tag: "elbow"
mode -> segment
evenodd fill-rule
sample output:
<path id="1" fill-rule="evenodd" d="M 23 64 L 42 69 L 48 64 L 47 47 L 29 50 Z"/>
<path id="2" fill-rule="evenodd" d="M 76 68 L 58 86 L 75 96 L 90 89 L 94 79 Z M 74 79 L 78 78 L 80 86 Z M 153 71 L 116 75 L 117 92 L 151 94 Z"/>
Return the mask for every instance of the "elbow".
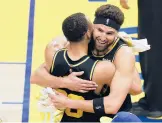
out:
<path id="1" fill-rule="evenodd" d="M 113 103 L 109 106 L 106 106 L 105 109 L 105 113 L 108 114 L 117 114 L 119 110 L 121 105 L 116 103 L 117 104 Z"/>
<path id="2" fill-rule="evenodd" d="M 130 94 L 133 95 L 137 95 L 142 93 L 143 92 L 142 87 L 139 87 L 135 89 L 130 91 Z"/>
<path id="3" fill-rule="evenodd" d="M 120 108 L 116 107 L 114 107 L 110 110 L 111 109 L 105 110 L 106 115 L 107 114 L 117 114 Z"/>
<path id="4" fill-rule="evenodd" d="M 136 90 L 135 95 L 141 94 L 143 92 L 142 89 L 143 88 L 138 88 L 140 89 Z"/>
<path id="5" fill-rule="evenodd" d="M 131 95 L 137 95 L 142 93 L 143 91 L 141 83 L 139 84 L 135 83 L 137 82 L 132 82 L 134 83 L 132 84 L 129 92 Z"/>
<path id="6" fill-rule="evenodd" d="M 130 94 L 134 96 L 137 95 L 141 94 L 143 92 L 142 89 L 140 90 L 132 91 Z"/>
<path id="7" fill-rule="evenodd" d="M 141 85 L 140 85 L 136 92 L 137 94 L 141 94 L 143 91 L 143 89 Z"/>

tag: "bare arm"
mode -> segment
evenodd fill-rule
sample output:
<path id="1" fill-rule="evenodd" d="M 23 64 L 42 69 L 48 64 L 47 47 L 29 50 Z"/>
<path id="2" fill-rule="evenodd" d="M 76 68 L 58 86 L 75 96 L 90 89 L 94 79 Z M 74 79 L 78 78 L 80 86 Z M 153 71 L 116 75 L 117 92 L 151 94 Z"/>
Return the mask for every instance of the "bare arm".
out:
<path id="1" fill-rule="evenodd" d="M 30 78 L 30 80 L 31 84 L 35 84 L 45 87 L 60 88 L 61 88 L 66 84 L 64 84 L 65 82 L 63 78 L 57 77 L 50 75 L 47 69 L 46 70 L 46 66 L 44 62 L 42 65 L 33 72 Z M 59 83 L 59 84 L 57 83 L 58 81 Z"/>
<path id="2" fill-rule="evenodd" d="M 45 51 L 45 60 L 46 62 L 39 66 L 40 67 L 36 69 L 32 74 L 30 78 L 30 82 L 33 84 L 36 84 L 44 87 L 61 88 L 65 86 L 66 84 L 64 79 L 60 77 L 56 77 L 51 75 L 50 73 L 49 75 L 49 71 L 51 64 L 50 62 L 52 62 L 53 56 L 57 50 L 61 49 L 64 45 L 62 44 L 66 42 L 67 41 L 63 41 L 59 44 L 57 43 L 58 38 L 56 38 L 47 45 Z M 64 38 L 59 38 L 62 39 Z"/>
<path id="3" fill-rule="evenodd" d="M 133 82 L 130 89 L 129 93 L 132 95 L 137 95 L 141 93 L 142 93 L 142 85 L 140 77 L 138 72 L 136 68 L 135 67 L 134 73 L 134 77 Z"/>
<path id="4" fill-rule="evenodd" d="M 36 84 L 40 86 L 47 87 L 56 88 L 54 89 L 59 88 L 67 88 L 71 90 L 84 93 L 90 90 L 95 90 L 97 86 L 95 82 L 79 79 L 77 76 L 81 76 L 84 72 L 73 72 L 68 76 L 63 78 L 61 77 L 57 77 L 50 74 L 49 73 L 46 68 L 45 63 L 43 64 L 32 73 L 30 80 L 31 84 Z"/>
<path id="5" fill-rule="evenodd" d="M 133 60 L 134 62 L 133 56 L 129 50 L 126 53 L 125 49 L 123 50 L 122 50 L 116 54 L 115 65 L 116 69 L 115 74 L 112 80 L 110 87 L 110 94 L 108 96 L 104 97 L 104 101 L 105 113 L 110 114 L 116 114 L 120 108 L 124 101 L 127 95 L 128 94 L 133 80 L 133 76 L 131 75 L 134 69 L 134 65 Z M 92 101 L 85 101 L 89 107 L 86 111 L 91 112 L 93 111 L 93 106 Z M 122 57 L 118 57 L 122 55 Z M 130 57 L 129 58 L 129 59 L 126 58 Z M 108 82 L 107 84 L 109 84 Z"/>
<path id="6" fill-rule="evenodd" d="M 51 66 L 52 62 L 53 56 L 58 49 L 59 51 L 59 49 L 67 46 L 67 45 L 66 41 L 62 41 L 61 44 L 59 44 L 56 42 L 55 41 L 57 40 L 54 40 L 48 44 L 45 50 L 45 57 L 46 63 L 44 63 L 38 68 L 33 72 L 30 78 L 31 85 L 32 84 L 36 84 L 44 87 L 61 88 L 67 88 L 74 91 L 82 92 L 86 92 L 90 90 L 95 90 L 97 86 L 95 82 L 80 79 L 76 76 L 80 76 L 85 72 L 74 72 L 72 73 L 68 76 L 63 78 L 61 77 L 57 77 L 50 74 L 49 75 L 49 70 Z M 58 39 L 57 37 L 56 39 Z"/>
<path id="7" fill-rule="evenodd" d="M 64 40 L 64 41 L 59 40 L 59 38 L 57 38 L 51 42 L 46 46 L 45 53 L 45 58 L 46 68 L 49 72 L 52 65 L 53 57 L 56 52 L 57 51 L 63 48 L 65 48 L 65 45 L 67 45 L 67 41 Z"/>
<path id="8" fill-rule="evenodd" d="M 129 93 L 132 95 L 136 95 L 141 93 L 142 91 L 142 86 L 139 74 L 135 66 L 135 61 L 136 63 L 134 54 L 131 49 L 132 48 L 130 48 L 126 46 L 125 46 L 121 48 L 120 48 L 115 57 L 114 63 L 117 69 L 117 70 L 121 71 L 122 74 L 122 72 L 125 68 L 125 71 L 130 69 L 131 67 L 132 71 L 128 74 L 127 73 L 127 77 L 132 78 L 132 81 L 129 82 L 132 83 L 130 88 Z M 121 68 L 121 66 L 122 66 L 125 65 L 124 68 Z M 129 65 L 128 65 L 124 63 L 129 63 Z M 121 59 L 124 58 L 124 60 Z M 124 55 L 125 57 L 122 56 Z M 125 55 L 126 54 L 128 55 Z"/>
<path id="9" fill-rule="evenodd" d="M 54 104 L 57 108 L 65 108 L 80 109 L 87 112 L 94 112 L 93 109 L 93 102 L 92 100 L 86 101 L 88 100 L 73 100 L 64 96 L 61 95 L 63 94 L 59 94 L 55 96 L 51 96 L 52 100 L 53 100 Z M 110 84 L 110 83 L 114 75 L 115 71 L 115 67 L 111 62 L 105 61 L 101 61 L 103 62 L 98 62 L 96 66 L 94 71 L 92 80 L 95 81 L 97 81 L 97 85 L 98 83 L 99 85 L 100 90 L 99 88 L 100 91 L 102 89 L 100 87 L 101 87 L 105 84 L 111 85 Z M 98 91 L 98 89 L 96 90 L 97 91 Z M 83 106 L 84 104 L 84 108 Z"/>
<path id="10" fill-rule="evenodd" d="M 116 54 L 116 60 L 115 58 L 116 64 L 116 71 L 110 86 L 110 93 L 108 96 L 104 97 L 104 101 L 105 113 L 110 114 L 116 114 L 120 108 L 124 101 L 131 87 L 133 79 L 132 73 L 134 72 L 134 56 L 132 52 L 128 49 L 127 48 L 123 48 L 121 51 Z M 91 100 L 88 101 L 84 100 L 72 100 L 68 98 L 66 98 L 66 100 L 64 104 L 64 106 L 69 108 L 80 109 L 87 112 L 94 112 L 93 109 L 93 101 Z M 58 102 L 61 101 L 60 98 L 61 97 L 54 96 L 52 98 L 54 102 L 55 105 L 56 103 L 56 107 L 61 107 Z M 108 75 L 111 73 L 107 74 L 106 73 L 106 71 L 104 71 L 105 75 L 109 76 Z M 111 82 L 107 82 L 108 86 L 110 83 Z M 122 55 L 122 57 L 118 57 Z M 113 69 L 112 67 L 110 70 Z M 102 76 L 102 74 L 99 75 Z M 83 104 L 84 106 L 84 107 L 82 106 Z M 106 80 L 101 80 L 104 81 Z M 106 79 L 107 81 L 107 78 Z"/>

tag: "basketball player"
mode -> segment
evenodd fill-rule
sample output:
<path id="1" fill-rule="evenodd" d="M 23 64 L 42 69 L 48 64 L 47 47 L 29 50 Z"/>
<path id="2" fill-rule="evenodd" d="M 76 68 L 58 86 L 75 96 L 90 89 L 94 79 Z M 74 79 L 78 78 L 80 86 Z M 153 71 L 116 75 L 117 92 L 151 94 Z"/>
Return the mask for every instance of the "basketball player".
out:
<path id="1" fill-rule="evenodd" d="M 135 59 L 134 55 L 132 51 L 121 39 L 117 38 L 117 33 L 124 20 L 124 16 L 120 9 L 117 7 L 113 5 L 107 4 L 108 5 L 103 5 L 98 8 L 95 13 L 94 29 L 93 34 L 93 41 L 95 42 L 90 43 L 89 48 L 89 53 L 93 59 L 108 60 L 110 60 L 115 66 L 116 70 L 114 78 L 112 80 L 112 84 L 119 80 L 120 86 L 126 83 L 132 83 L 131 88 L 128 92 L 132 94 L 137 94 L 141 93 L 141 85 L 139 76 L 137 71 L 135 67 Z M 73 80 L 70 78 L 75 78 L 75 80 L 79 83 L 74 76 L 72 75 L 68 78 L 57 78 L 56 80 L 56 76 L 54 79 L 49 75 L 44 67 L 41 67 L 39 71 L 40 72 L 35 72 L 31 78 L 32 82 L 41 85 L 40 83 L 44 83 L 44 86 L 49 86 L 55 88 L 58 86 L 64 85 L 65 88 L 70 88 L 70 84 L 75 88 L 74 86 L 70 80 Z M 86 92 L 89 90 L 94 89 L 96 88 L 95 84 L 83 84 L 84 82 L 78 86 L 77 82 L 76 84 L 75 82 L 76 88 L 82 88 L 80 89 L 76 90 L 74 89 L 70 89 L 73 90 L 82 92 Z M 119 111 L 126 111 L 130 109 L 132 105 L 130 95 L 128 94 L 122 106 L 121 106 Z M 52 46 L 54 45 L 49 44 L 47 47 L 46 52 L 46 57 L 51 56 L 52 56 L 53 51 L 58 45 Z M 105 85 L 101 92 L 102 97 L 106 96 L 110 93 L 111 95 L 111 89 Z M 69 83 L 67 84 L 62 84 L 65 79 L 67 79 L 66 83 Z M 84 85 L 84 87 L 81 86 Z M 44 76 L 47 75 L 49 76 Z"/>
<path id="2" fill-rule="evenodd" d="M 95 27 L 93 32 L 94 44 L 94 49 L 90 50 L 93 59 L 99 59 L 110 60 L 115 64 L 116 68 L 116 72 L 111 84 L 115 83 L 116 81 L 120 81 L 120 84 L 113 87 L 117 88 L 113 90 L 117 91 L 119 96 L 122 96 L 122 90 L 121 93 L 118 89 L 122 89 L 120 88 L 126 83 L 131 83 L 131 81 L 136 80 L 133 82 L 141 80 L 138 77 L 138 73 L 135 68 L 135 59 L 133 53 L 125 43 L 121 40 L 117 38 L 116 34 L 120 27 L 120 26 L 123 22 L 123 18 L 122 14 L 118 14 L 120 13 L 119 9 L 114 6 L 110 5 L 106 5 L 99 8 L 98 8 L 95 15 L 96 17 L 94 23 L 95 23 Z M 105 111 L 108 114 L 114 114 L 118 112 L 119 111 L 126 111 L 130 109 L 131 107 L 131 102 L 130 95 L 127 95 L 127 96 L 123 104 L 119 106 L 120 105 L 122 101 L 118 98 L 120 100 L 117 100 L 113 99 L 118 96 L 114 94 L 113 93 L 112 85 L 110 86 L 110 92 L 108 87 L 106 90 L 106 93 L 103 93 L 104 89 L 101 91 L 102 95 L 105 95 L 103 104 L 101 103 L 102 97 L 98 99 L 99 104 L 95 107 L 100 107 L 105 110 L 99 111 L 98 115 Z M 73 100 L 59 94 L 56 96 L 50 97 L 53 99 L 54 105 L 58 108 L 65 108 L 80 109 L 87 112 L 93 112 L 97 114 L 97 112 L 95 108 L 94 100 L 85 101 L 81 100 Z M 110 111 L 107 111 L 111 109 L 111 107 L 114 112 L 108 112 Z M 109 102 L 110 104 L 108 105 L 105 104 Z M 113 15 L 111 10 L 113 10 Z M 110 14 L 105 14 L 106 12 Z M 127 88 L 126 86 L 123 90 Z M 109 96 L 105 96 L 108 95 L 109 93 Z M 112 19 L 109 18 L 111 17 Z M 106 85 L 105 88 L 107 87 Z M 107 100 L 110 99 L 112 100 Z"/>
<path id="3" fill-rule="evenodd" d="M 49 56 L 47 60 L 46 58 L 46 68 L 50 71 L 51 75 L 58 76 L 58 77 L 62 76 L 66 76 L 70 74 L 70 70 L 75 72 L 80 71 L 84 71 L 84 74 L 81 76 L 79 76 L 83 79 L 96 81 L 98 85 L 97 89 L 94 91 L 90 91 L 86 93 L 82 93 L 70 90 L 65 88 L 61 88 L 61 92 L 67 96 L 68 97 L 72 99 L 90 100 L 101 97 L 99 96 L 100 92 L 104 84 L 106 84 L 109 86 L 115 72 L 115 67 L 111 62 L 107 61 L 100 61 L 91 59 L 88 55 L 88 45 L 91 38 L 91 34 L 93 29 L 92 23 L 90 23 L 84 14 L 80 13 L 77 13 L 70 16 L 65 19 L 62 25 L 62 29 L 64 34 L 70 43 L 68 48 L 66 49 L 61 49 L 54 53 L 54 57 Z M 84 112 L 78 108 L 77 110 L 68 108 L 64 110 L 66 111 L 65 112 L 61 121 L 62 122 L 95 122 L 99 121 L 100 117 L 101 116 L 96 113 L 92 113 Z M 124 94 L 122 98 L 126 98 L 125 97 L 128 92 L 128 89 L 127 91 L 122 93 Z M 130 83 L 129 85 L 127 85 L 129 90 L 129 88 Z M 97 100 L 96 99 L 96 104 L 98 104 Z"/>
<path id="4" fill-rule="evenodd" d="M 123 70 L 127 70 L 128 69 L 132 66 L 134 70 L 133 71 L 130 77 L 134 76 L 133 77 L 133 80 L 132 87 L 130 91 L 131 94 L 135 95 L 141 93 L 142 89 L 141 90 L 141 85 L 140 78 L 137 71 L 135 67 L 135 59 L 133 53 L 129 47 L 120 39 L 120 40 L 116 38 L 117 40 L 115 43 L 114 38 L 117 37 L 117 33 L 120 27 L 124 21 L 124 16 L 122 12 L 118 7 L 108 4 L 107 5 L 103 5 L 99 7 L 96 11 L 95 17 L 101 18 L 106 17 L 104 18 L 109 18 L 118 24 L 118 30 L 114 28 L 112 23 L 109 23 L 109 25 L 107 25 L 102 22 L 98 22 L 98 24 L 94 24 L 96 28 L 94 32 L 100 32 L 98 33 L 93 33 L 94 40 L 92 41 L 96 42 L 95 48 L 93 45 L 95 43 L 91 43 L 91 45 L 89 45 L 89 53 L 92 54 L 91 49 L 93 52 L 93 56 L 97 59 L 107 59 L 111 61 L 115 64 L 116 68 L 123 74 Z M 46 69 L 44 64 L 43 64 L 32 74 L 31 79 L 31 83 L 40 85 L 41 86 L 57 88 L 62 87 L 68 88 L 68 89 L 80 92 L 86 92 L 90 90 L 95 90 L 97 86 L 94 82 L 90 81 L 82 80 L 76 77 L 83 74 L 83 72 L 77 72 L 79 73 L 74 72 L 67 77 L 63 78 L 52 76 L 48 73 Z M 53 51 L 54 52 L 58 49 L 64 47 L 63 43 L 55 43 L 60 39 L 57 39 L 47 45 L 45 52 L 46 56 L 47 56 L 53 55 Z M 125 66 L 122 64 L 126 61 L 132 61 L 131 66 L 129 66 L 125 64 Z M 97 43 L 97 38 L 101 40 L 101 39 L 106 42 Z M 99 44 L 100 46 L 98 47 L 103 48 L 104 53 L 102 50 L 98 50 L 96 46 Z M 61 41 L 67 42 L 65 41 L 66 39 L 65 38 L 61 38 Z M 99 28 L 100 26 L 106 30 L 102 30 Z M 123 59 L 124 61 L 120 61 L 122 57 L 126 57 Z M 96 51 L 97 53 L 99 51 L 99 55 L 95 55 Z M 99 14 L 97 13 L 100 13 L 100 17 L 98 16 Z M 127 52 L 130 55 L 126 55 Z M 123 66 L 124 68 L 119 67 Z M 118 75 L 116 76 L 120 78 Z"/>

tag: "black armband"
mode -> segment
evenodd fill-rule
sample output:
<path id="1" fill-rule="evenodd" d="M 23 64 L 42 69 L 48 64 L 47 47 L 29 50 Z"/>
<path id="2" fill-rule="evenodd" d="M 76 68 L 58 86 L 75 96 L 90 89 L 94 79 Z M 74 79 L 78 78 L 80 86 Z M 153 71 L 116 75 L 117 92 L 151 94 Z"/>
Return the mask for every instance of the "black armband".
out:
<path id="1" fill-rule="evenodd" d="M 105 114 L 104 105 L 104 99 L 102 98 L 95 98 L 97 99 L 93 99 L 93 107 L 94 111 L 97 115 L 101 115 Z"/>

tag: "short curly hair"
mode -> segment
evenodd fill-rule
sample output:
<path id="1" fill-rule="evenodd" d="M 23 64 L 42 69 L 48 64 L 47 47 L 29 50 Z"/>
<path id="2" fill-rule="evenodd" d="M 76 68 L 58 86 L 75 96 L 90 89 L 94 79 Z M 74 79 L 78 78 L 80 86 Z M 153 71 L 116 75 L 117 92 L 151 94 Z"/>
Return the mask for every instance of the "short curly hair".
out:
<path id="1" fill-rule="evenodd" d="M 124 21 L 124 13 L 116 6 L 109 4 L 105 4 L 107 5 L 103 5 L 98 8 L 97 9 L 95 12 L 95 17 L 102 17 L 111 19 L 117 23 L 117 24 L 122 25 Z"/>
<path id="2" fill-rule="evenodd" d="M 88 30 L 88 22 L 86 17 L 85 14 L 81 13 L 76 13 L 74 14 L 73 14 L 69 16 L 63 21 L 62 25 L 62 29 L 64 34 L 67 39 L 68 40 L 72 42 L 74 42 L 79 41 L 83 39 L 85 34 Z"/>

